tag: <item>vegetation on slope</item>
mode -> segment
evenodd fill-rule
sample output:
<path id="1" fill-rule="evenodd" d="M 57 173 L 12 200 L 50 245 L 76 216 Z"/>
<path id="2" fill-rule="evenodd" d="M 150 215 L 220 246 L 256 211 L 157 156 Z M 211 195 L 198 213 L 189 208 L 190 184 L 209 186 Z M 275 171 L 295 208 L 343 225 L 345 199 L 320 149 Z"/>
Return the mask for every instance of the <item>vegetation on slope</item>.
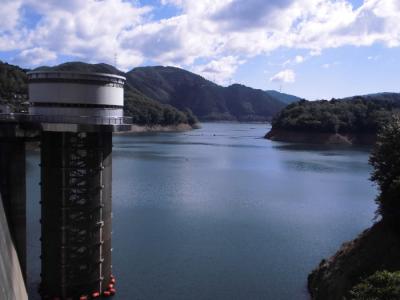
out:
<path id="1" fill-rule="evenodd" d="M 236 84 L 226 87 L 222 87 L 195 74 L 178 68 L 157 66 L 136 68 L 126 73 L 106 64 L 88 64 L 80 62 L 71 62 L 52 67 L 40 67 L 35 70 L 52 70 L 109 73 L 125 76 L 127 80 L 125 87 L 126 114 L 132 116 L 137 124 L 157 124 L 166 125 L 177 124 L 176 122 L 188 123 L 192 125 L 197 122 L 196 116 L 204 120 L 260 121 L 268 121 L 289 103 L 297 101 L 297 97 L 273 91 L 263 91 Z M 17 74 L 13 77 L 5 74 L 2 81 L 7 85 L 12 85 L 5 90 L 26 96 L 26 76 L 25 71 L 15 66 L 8 65 L 12 71 Z M 9 94 L 4 94 L 3 98 L 13 100 Z M 16 87 L 18 82 L 21 87 Z"/>
<path id="2" fill-rule="evenodd" d="M 129 83 L 128 79 L 125 85 L 125 109 L 125 115 L 133 118 L 133 123 L 141 125 L 175 125 L 183 123 L 188 124 L 192 126 L 198 122 L 197 118 L 192 113 L 189 109 L 181 111 L 171 106 L 160 103 L 146 96 Z M 90 72 L 114 74 L 126 77 L 126 74 L 120 71 L 114 67 L 106 64 L 88 64 L 80 62 L 68 62 L 52 68 L 46 67 L 39 68 L 36 70 L 52 70 L 69 71 Z"/>
<path id="3" fill-rule="evenodd" d="M 133 118 L 133 123 L 141 125 L 175 125 L 183 123 L 188 124 L 192 126 L 198 122 L 196 118 L 190 110 L 180 111 L 169 105 L 162 104 L 147 97 L 134 88 L 127 83 L 125 86 L 125 115 Z M 20 111 L 26 109 L 18 99 L 27 100 L 27 81 L 26 70 L 21 69 L 16 66 L 0 63 L 0 94 L 6 103 L 11 105 L 14 111 Z M 69 71 L 86 72 L 107 73 L 125 76 L 125 74 L 112 66 L 105 64 L 88 64 L 80 62 L 68 62 L 55 67 L 42 67 L 35 69 L 41 71 Z"/>
<path id="4" fill-rule="evenodd" d="M 379 133 L 377 142 L 370 156 L 370 163 L 374 169 L 371 178 L 378 186 L 380 193 L 377 198 L 376 201 L 379 206 L 379 213 L 382 217 L 384 221 L 392 226 L 400 233 L 400 116 L 395 116 L 391 122 L 383 126 L 383 130 Z"/>
<path id="5" fill-rule="evenodd" d="M 280 101 L 286 104 L 290 104 L 302 100 L 302 99 L 296 96 L 280 92 L 273 90 L 264 91 L 271 96 L 276 98 Z"/>
<path id="6" fill-rule="evenodd" d="M 387 300 L 400 299 L 400 271 L 395 272 L 381 271 L 377 271 L 377 272 L 363 280 L 358 284 L 351 289 L 349 299 L 354 300 Z"/>
<path id="7" fill-rule="evenodd" d="M 136 68 L 126 74 L 128 83 L 143 94 L 162 103 L 169 104 L 179 109 L 183 109 L 187 108 L 191 109 L 196 116 L 203 120 L 226 120 L 249 121 L 264 121 L 271 120 L 274 115 L 287 105 L 279 99 L 280 93 L 272 95 L 271 93 L 237 84 L 232 85 L 228 87 L 223 87 L 205 79 L 200 76 L 178 68 L 157 66 L 155 67 L 144 67 Z"/>
<path id="8" fill-rule="evenodd" d="M 75 70 L 85 72 L 96 72 L 111 73 L 127 77 L 126 88 L 126 100 L 127 112 L 133 115 L 134 119 L 141 124 L 152 123 L 156 120 L 160 125 L 173 120 L 179 120 L 186 117 L 189 123 L 197 120 L 191 120 L 196 116 L 203 120 L 261 121 L 271 120 L 273 116 L 290 102 L 297 101 L 297 97 L 270 91 L 264 91 L 250 88 L 239 84 L 235 84 L 225 88 L 205 79 L 198 75 L 185 70 L 173 67 L 140 67 L 124 73 L 111 66 L 104 64 L 93 65 L 77 62 L 63 64 L 54 68 L 42 67 L 41 70 L 54 69 L 68 71 Z M 171 111 L 175 108 L 185 113 L 171 116 Z M 143 111 L 141 115 L 136 114 L 138 110 Z M 151 103 L 149 107 L 143 104 L 147 102 Z M 165 108 L 162 112 L 159 108 Z"/>
<path id="9" fill-rule="evenodd" d="M 128 113 L 134 113 L 134 117 L 140 124 L 147 123 L 152 123 L 156 120 L 161 124 L 186 117 L 190 123 L 195 115 L 203 120 L 263 121 L 271 120 L 273 116 L 290 102 L 297 101 L 297 97 L 270 91 L 264 91 L 250 88 L 239 84 L 235 84 L 225 88 L 205 79 L 200 76 L 182 69 L 171 67 L 140 67 L 124 73 L 111 66 L 104 64 L 92 65 L 75 62 L 61 65 L 55 68 L 62 70 L 72 70 L 111 73 L 121 75 L 127 78 L 126 98 L 128 108 L 128 101 L 132 102 L 129 106 Z M 169 117 L 174 107 L 184 113 Z M 151 103 L 150 108 L 143 104 L 147 102 Z M 136 114 L 138 109 L 144 113 L 140 115 Z M 160 103 L 169 106 L 156 106 Z M 161 107 L 166 108 L 163 112 Z M 133 108 L 136 104 L 137 109 Z"/>
<path id="10" fill-rule="evenodd" d="M 379 207 L 377 217 L 382 219 L 364 232 L 356 239 L 343 245 L 341 249 L 330 259 L 322 261 L 316 270 L 311 273 L 308 279 L 308 284 L 312 299 L 321 300 L 334 300 L 349 297 L 353 299 L 400 299 L 398 285 L 400 279 L 399 275 L 400 265 L 400 116 L 394 116 L 388 123 L 383 126 L 378 136 L 378 140 L 370 158 L 370 163 L 373 167 L 371 179 L 377 184 L 380 192 L 376 200 Z M 397 297 L 379 298 L 374 297 L 380 292 L 382 296 L 397 293 Z M 392 274 L 385 272 L 375 273 L 384 270 L 397 273 Z"/>
<path id="11" fill-rule="evenodd" d="M 323 100 L 319 101 L 307 101 L 303 100 L 289 105 L 278 114 L 274 119 L 272 123 L 272 128 L 301 132 L 328 133 L 376 133 L 381 125 L 387 123 L 393 114 L 400 109 L 400 94 L 387 94 L 388 97 L 360 96 L 339 100 L 334 99 L 330 101 Z"/>
<path id="12" fill-rule="evenodd" d="M 16 66 L 11 65 L 0 61 L 0 101 L 1 103 L 10 105 L 13 110 L 16 111 L 26 110 L 26 105 L 23 103 L 27 101 L 27 80 L 26 71 Z"/>

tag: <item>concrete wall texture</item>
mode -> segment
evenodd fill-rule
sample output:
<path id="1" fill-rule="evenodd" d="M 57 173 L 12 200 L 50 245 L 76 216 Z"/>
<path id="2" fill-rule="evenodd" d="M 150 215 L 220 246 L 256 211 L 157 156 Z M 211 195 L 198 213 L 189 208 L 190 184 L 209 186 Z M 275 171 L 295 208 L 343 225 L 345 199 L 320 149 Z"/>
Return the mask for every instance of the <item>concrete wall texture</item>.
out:
<path id="1" fill-rule="evenodd" d="M 3 202 L 0 194 L 0 300 L 27 300 L 28 297 L 20 266 L 16 250 L 12 239 L 10 233 L 3 205 Z"/>

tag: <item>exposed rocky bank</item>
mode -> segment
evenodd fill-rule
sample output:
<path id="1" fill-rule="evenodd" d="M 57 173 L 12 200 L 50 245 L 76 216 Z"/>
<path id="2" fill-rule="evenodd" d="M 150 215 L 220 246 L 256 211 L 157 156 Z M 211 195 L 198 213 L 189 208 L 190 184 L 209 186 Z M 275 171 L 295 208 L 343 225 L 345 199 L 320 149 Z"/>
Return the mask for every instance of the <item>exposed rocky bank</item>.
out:
<path id="1" fill-rule="evenodd" d="M 379 222 L 363 232 L 359 237 L 352 241 L 344 244 L 336 254 L 327 260 L 322 260 L 318 267 L 308 276 L 308 288 L 312 299 L 319 300 L 340 300 L 344 299 L 351 288 L 361 280 L 373 274 L 378 270 L 384 270 L 393 271 L 400 270 L 400 235 L 382 222 Z"/>
<path id="2" fill-rule="evenodd" d="M 276 129 L 272 128 L 265 136 L 265 138 L 275 141 L 300 143 L 315 144 L 340 145 L 373 145 L 376 141 L 376 135 L 369 133 L 348 133 L 342 134 L 336 133 L 323 133 L 309 132 L 293 131 L 281 129 Z"/>

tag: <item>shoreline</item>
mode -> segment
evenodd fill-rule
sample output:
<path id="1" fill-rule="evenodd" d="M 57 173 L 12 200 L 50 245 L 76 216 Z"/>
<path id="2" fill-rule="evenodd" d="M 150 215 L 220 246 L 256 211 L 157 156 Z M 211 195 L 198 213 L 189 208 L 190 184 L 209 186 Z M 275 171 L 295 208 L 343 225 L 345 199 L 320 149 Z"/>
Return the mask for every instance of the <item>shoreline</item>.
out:
<path id="1" fill-rule="evenodd" d="M 293 131 L 282 129 L 276 129 L 272 128 L 264 137 L 265 138 L 274 141 L 295 143 L 314 144 L 337 145 L 345 145 L 349 146 L 354 145 L 373 145 L 376 141 L 376 134 L 370 133 L 321 133 L 311 132 Z"/>
<path id="2" fill-rule="evenodd" d="M 129 131 L 123 132 L 116 132 L 112 134 L 118 135 L 122 135 L 136 133 L 146 133 L 167 132 L 183 132 L 201 128 L 201 124 L 196 124 L 192 126 L 188 124 L 185 124 L 181 123 L 183 124 L 171 125 L 164 126 L 160 125 L 137 125 L 135 124 L 131 125 L 131 129 Z"/>
<path id="3" fill-rule="evenodd" d="M 312 300 L 332 300 L 341 299 L 347 296 L 350 289 L 361 280 L 371 275 L 380 270 L 387 270 L 392 272 L 400 269 L 400 240 L 397 233 L 381 220 L 364 231 L 357 237 L 353 240 L 344 243 L 337 252 L 330 257 L 322 260 L 319 264 L 308 276 L 307 285 L 310 296 Z"/>
<path id="4" fill-rule="evenodd" d="M 201 128 L 200 122 L 192 126 L 188 124 L 168 125 L 169 126 L 155 125 L 151 126 L 131 125 L 131 130 L 123 132 L 113 132 L 113 135 L 120 135 L 139 134 L 169 132 L 184 132 L 193 130 Z M 31 141 L 26 143 L 26 150 L 31 151 L 38 151 L 40 147 L 40 141 Z"/>

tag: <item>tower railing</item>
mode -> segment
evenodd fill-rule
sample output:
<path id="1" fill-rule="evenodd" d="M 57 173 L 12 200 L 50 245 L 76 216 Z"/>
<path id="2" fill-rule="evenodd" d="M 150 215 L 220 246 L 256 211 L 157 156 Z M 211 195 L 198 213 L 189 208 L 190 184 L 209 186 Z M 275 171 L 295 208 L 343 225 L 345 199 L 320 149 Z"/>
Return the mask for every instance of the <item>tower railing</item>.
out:
<path id="1" fill-rule="evenodd" d="M 0 121 L 32 122 L 33 123 L 55 123 L 78 124 L 103 125 L 128 125 L 132 123 L 132 117 L 118 116 L 119 117 L 107 116 L 77 116 L 55 115 L 37 115 L 21 113 L 13 113 L 9 114 L 0 114 Z"/>

